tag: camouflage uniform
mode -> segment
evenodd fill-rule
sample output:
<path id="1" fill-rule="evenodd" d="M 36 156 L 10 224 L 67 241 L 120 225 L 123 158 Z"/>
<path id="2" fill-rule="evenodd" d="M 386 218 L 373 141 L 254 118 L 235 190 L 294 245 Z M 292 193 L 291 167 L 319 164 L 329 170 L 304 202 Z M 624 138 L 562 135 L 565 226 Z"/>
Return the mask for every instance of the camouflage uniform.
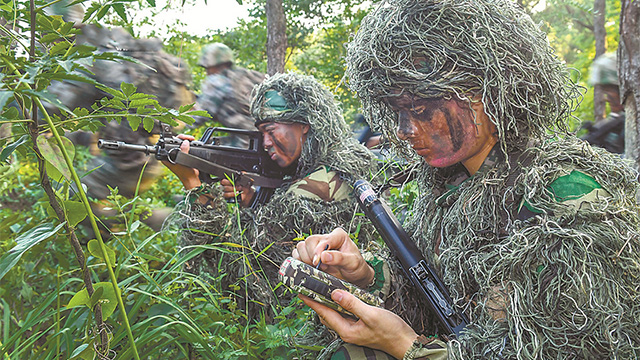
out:
<path id="1" fill-rule="evenodd" d="M 588 130 L 588 133 L 580 137 L 590 143 L 590 144 L 604 148 L 613 153 L 623 154 L 625 150 L 625 137 L 624 133 L 625 127 L 625 114 L 624 108 L 617 112 L 611 111 L 606 118 L 595 123 L 587 122 L 581 127 Z M 609 91 L 614 91 L 619 93 L 618 84 L 617 62 L 615 53 L 607 53 L 597 58 L 592 64 L 589 82 L 592 85 L 602 85 L 612 87 Z"/>
<path id="2" fill-rule="evenodd" d="M 231 296 L 247 311 L 249 319 L 256 319 L 262 311 L 270 322 L 278 304 L 285 305 L 292 299 L 292 294 L 283 294 L 283 287 L 273 290 L 279 282 L 277 273 L 281 264 L 290 254 L 301 235 L 327 232 L 339 225 L 354 232 L 359 227 L 361 234 L 371 234 L 372 228 L 363 217 L 355 215 L 359 212 L 349 184 L 351 179 L 368 178 L 376 172 L 377 164 L 372 154 L 352 137 L 331 93 L 311 77 L 288 72 L 267 78 L 254 92 L 251 108 L 256 122 L 300 122 L 310 126 L 294 175 L 285 179 L 285 183 L 278 189 L 267 203 L 254 209 L 234 209 L 234 214 L 229 213 L 217 185 L 208 189 L 217 200 L 207 210 L 197 203 L 190 204 L 186 201 L 178 211 L 184 221 L 181 239 L 183 245 L 229 243 L 241 245 L 241 247 L 220 244 L 227 251 L 209 251 L 202 257 L 188 264 L 193 271 L 218 275 L 226 273 L 220 288 L 227 290 L 230 284 L 238 283 L 242 290 Z M 265 94 L 275 92 L 286 105 L 282 111 L 274 110 Z M 219 236 L 203 236 L 201 231 Z M 245 304 L 245 290 L 250 303 Z"/>
<path id="3" fill-rule="evenodd" d="M 201 93 L 197 99 L 196 105 L 198 109 L 206 110 L 212 116 L 212 120 L 219 123 L 225 127 L 249 130 L 255 130 L 254 123 L 249 112 L 249 104 L 253 87 L 264 80 L 265 75 L 259 72 L 233 66 L 234 59 L 231 49 L 220 43 L 214 43 L 206 46 L 197 64 L 206 68 L 227 64 L 229 67 L 223 69 L 219 72 L 207 75 L 201 86 Z M 239 138 L 229 145 L 236 146 L 245 145 L 246 141 Z M 201 117 L 196 120 L 195 126 L 199 126 L 211 119 Z"/>
<path id="4" fill-rule="evenodd" d="M 357 34 L 348 46 L 347 70 L 350 86 L 360 96 L 366 118 L 392 142 L 397 153 L 420 164 L 416 181 L 420 195 L 414 202 L 405 228 L 440 275 L 457 309 L 466 313 L 471 321 L 458 339 L 415 342 L 404 359 L 635 359 L 640 357 L 638 278 L 640 274 L 640 209 L 635 197 L 640 190 L 636 172 L 616 155 L 592 147 L 568 133 L 566 123 L 581 93 L 537 26 L 510 0 L 386 0 L 364 18 Z M 471 176 L 461 164 L 441 168 L 431 167 L 395 134 L 398 115 L 389 100 L 400 93 L 422 99 L 481 101 L 484 113 L 495 127 L 498 142 L 475 175 Z M 437 322 L 429 319 L 428 308 L 410 289 L 397 266 L 391 265 L 394 304 L 405 304 L 396 310 L 418 333 L 432 334 L 441 332 Z"/>
<path id="5" fill-rule="evenodd" d="M 78 35 L 77 42 L 97 47 L 98 52 L 115 52 L 134 58 L 153 69 L 130 62 L 97 61 L 90 69 L 95 75 L 90 75 L 99 82 L 114 88 L 119 88 L 122 82 L 134 84 L 139 92 L 155 95 L 162 106 L 173 108 L 195 102 L 195 95 L 186 87 L 190 81 L 190 73 L 180 59 L 163 51 L 161 41 L 157 39 L 135 39 L 122 28 L 107 29 L 93 25 L 82 25 L 82 34 Z M 150 186 L 156 177 L 162 173 L 163 167 L 157 160 L 140 152 L 131 152 L 107 151 L 89 160 L 89 169 L 99 168 L 81 179 L 87 185 L 89 196 L 98 199 L 105 199 L 110 193 L 108 186 L 118 187 L 120 194 L 129 197 L 133 197 L 142 169 L 144 169 L 140 190 L 144 190 Z M 158 138 L 141 128 L 134 132 L 125 120 L 120 124 L 115 121 L 104 122 L 105 127 L 100 129 L 96 135 L 77 133 L 70 134 L 70 138 L 78 143 L 92 147 L 94 153 L 98 153 L 95 145 L 98 137 L 113 140 L 119 140 L 134 144 L 154 145 Z M 69 81 L 52 83 L 49 89 L 63 104 L 72 109 L 80 107 L 89 109 L 95 101 L 109 95 L 91 84 Z"/>

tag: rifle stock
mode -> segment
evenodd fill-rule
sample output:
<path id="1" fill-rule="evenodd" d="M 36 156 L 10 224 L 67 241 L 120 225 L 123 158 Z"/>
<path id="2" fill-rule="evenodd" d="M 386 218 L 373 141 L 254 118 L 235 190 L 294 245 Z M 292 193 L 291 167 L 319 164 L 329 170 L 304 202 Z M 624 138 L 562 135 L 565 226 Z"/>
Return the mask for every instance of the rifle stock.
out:
<path id="1" fill-rule="evenodd" d="M 163 133 L 155 145 L 145 145 L 129 144 L 121 141 L 101 139 L 98 140 L 98 148 L 106 150 L 143 152 L 148 155 L 154 155 L 156 159 L 195 168 L 199 170 L 201 180 L 208 183 L 215 182 L 225 178 L 229 178 L 239 185 L 248 186 L 255 185 L 257 190 L 251 206 L 266 203 L 275 190 L 282 184 L 284 176 L 293 174 L 295 167 L 281 168 L 269 156 L 264 150 L 262 134 L 258 131 L 217 127 L 206 129 L 200 140 L 190 142 L 190 149 L 188 154 L 181 152 L 180 147 L 183 140 L 173 137 L 165 137 Z M 214 136 L 215 132 L 221 132 L 243 136 L 248 139 L 248 146 L 244 148 L 224 145 L 226 137 Z"/>
<path id="2" fill-rule="evenodd" d="M 381 236 L 386 244 L 399 261 L 405 274 L 422 295 L 447 331 L 449 336 L 453 335 L 458 337 L 469 321 L 464 314 L 456 311 L 449 294 L 444 285 L 433 269 L 426 261 L 420 251 L 401 225 L 388 206 L 378 199 L 370 184 L 363 180 L 357 180 L 354 184 L 354 188 L 359 205 Z"/>

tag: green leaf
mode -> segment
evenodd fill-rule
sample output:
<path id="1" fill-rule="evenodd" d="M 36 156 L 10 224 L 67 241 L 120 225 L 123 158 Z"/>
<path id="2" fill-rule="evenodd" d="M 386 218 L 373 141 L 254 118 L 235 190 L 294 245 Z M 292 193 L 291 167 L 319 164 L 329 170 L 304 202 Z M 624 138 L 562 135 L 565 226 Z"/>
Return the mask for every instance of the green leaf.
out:
<path id="1" fill-rule="evenodd" d="M 3 109 L 5 105 L 9 100 L 9 99 L 13 98 L 13 92 L 11 91 L 2 90 L 1 92 L 0 90 L 0 110 L 2 107 Z"/>
<path id="2" fill-rule="evenodd" d="M 85 219 L 88 215 L 85 207 L 83 203 L 79 201 L 73 201 L 69 200 L 64 202 L 65 213 L 70 226 L 75 227 L 79 223 Z"/>
<path id="3" fill-rule="evenodd" d="M 99 243 L 97 239 L 93 239 L 88 242 L 87 246 L 88 250 L 91 255 L 104 261 L 104 257 Z M 115 251 L 106 245 L 105 246 L 106 252 L 111 266 L 115 266 L 116 262 L 116 256 Z"/>
<path id="4" fill-rule="evenodd" d="M 127 83 L 123 82 L 120 87 L 122 89 L 121 90 L 127 98 L 129 97 L 136 92 L 137 88 L 132 84 Z"/>
<path id="5" fill-rule="evenodd" d="M 112 6 L 115 11 L 120 17 L 120 18 L 126 22 L 127 22 L 127 18 L 125 8 L 123 4 L 121 3 L 113 3 L 113 5 Z"/>
<path id="6" fill-rule="evenodd" d="M 130 107 L 139 107 L 149 105 L 154 105 L 158 101 L 154 99 L 144 98 L 145 99 L 140 99 L 134 100 L 130 102 Z"/>
<path id="7" fill-rule="evenodd" d="M 203 110 L 197 110 L 187 113 L 191 116 L 201 116 L 209 118 L 213 118 L 212 117 L 207 111 Z"/>
<path id="8" fill-rule="evenodd" d="M 145 117 L 143 121 L 143 126 L 146 131 L 150 133 L 151 133 L 154 127 L 155 123 L 154 119 L 150 117 Z"/>
<path id="9" fill-rule="evenodd" d="M 179 112 L 182 113 L 186 112 L 191 109 L 192 109 L 195 104 L 196 103 L 190 103 L 192 104 L 181 105 L 179 108 Z"/>
<path id="10" fill-rule="evenodd" d="M 67 112 L 71 112 L 69 108 L 60 101 L 57 96 L 45 90 L 41 91 L 25 90 L 24 93 L 37 97 L 53 105 L 59 109 L 63 110 Z"/>
<path id="11" fill-rule="evenodd" d="M 179 118 L 177 119 L 187 124 L 192 124 L 196 121 L 190 116 L 186 115 L 180 115 L 176 117 Z"/>
<path id="12" fill-rule="evenodd" d="M 82 344 L 75 349 L 71 355 L 70 359 L 72 359 L 80 357 L 83 352 L 89 348 L 89 344 Z"/>
<path id="13" fill-rule="evenodd" d="M 56 142 L 55 138 L 51 138 L 47 139 L 44 135 L 39 135 L 36 142 L 40 151 L 47 163 L 47 170 L 53 177 L 53 173 L 58 173 L 63 175 L 67 180 L 71 181 L 71 171 L 67 166 L 60 148 Z M 75 149 L 72 142 L 67 137 L 61 137 L 64 146 L 72 160 L 75 153 Z"/>
<path id="14" fill-rule="evenodd" d="M 0 162 L 5 162 L 13 151 L 18 147 L 28 141 L 28 137 L 27 135 L 23 135 L 16 141 L 6 146 L 0 153 Z"/>
<path id="15" fill-rule="evenodd" d="M 92 308 L 93 308 L 100 299 L 102 296 L 104 292 L 104 288 L 100 287 L 101 288 L 96 288 L 93 295 L 91 297 L 89 303 L 89 307 Z"/>
<path id="16" fill-rule="evenodd" d="M 70 45 L 68 42 L 64 41 L 59 41 L 61 42 L 58 42 L 51 48 L 50 53 L 52 56 L 65 53 L 67 49 L 68 49 Z"/>
<path id="17" fill-rule="evenodd" d="M 102 314 L 103 320 L 106 320 L 115 310 L 117 306 L 117 300 L 113 285 L 109 282 L 100 282 L 93 285 L 95 291 L 99 291 L 96 289 L 102 288 L 102 294 L 99 300 L 102 306 Z M 81 306 L 90 306 L 90 300 L 87 289 L 84 288 L 75 294 L 66 306 L 66 308 L 71 308 Z"/>
<path id="18" fill-rule="evenodd" d="M 136 131 L 139 127 L 142 120 L 142 118 L 138 116 L 132 115 L 128 115 L 127 118 L 128 123 L 129 121 L 129 125 L 130 125 L 132 130 Z"/>
<path id="19" fill-rule="evenodd" d="M 48 239 L 57 233 L 64 224 L 64 223 L 59 224 L 54 229 L 53 224 L 47 223 L 33 228 L 19 236 L 16 240 L 17 245 L 4 254 L 0 259 L 0 279 L 2 279 L 7 272 L 16 264 L 22 255 L 32 247 L 43 241 Z"/>

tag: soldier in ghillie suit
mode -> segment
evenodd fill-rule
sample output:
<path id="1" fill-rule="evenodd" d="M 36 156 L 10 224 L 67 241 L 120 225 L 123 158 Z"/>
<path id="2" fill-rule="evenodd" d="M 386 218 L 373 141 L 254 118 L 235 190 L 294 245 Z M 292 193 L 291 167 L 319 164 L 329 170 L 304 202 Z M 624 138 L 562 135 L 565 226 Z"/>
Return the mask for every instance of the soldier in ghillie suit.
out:
<path id="1" fill-rule="evenodd" d="M 191 78 L 190 71 L 180 59 L 165 52 L 162 43 L 159 39 L 137 39 L 121 28 L 109 29 L 93 25 L 79 23 L 83 16 L 81 6 L 76 4 L 68 8 L 63 14 L 66 21 L 74 21 L 83 32 L 76 37 L 76 43 L 94 46 L 101 52 L 115 52 L 135 59 L 143 64 L 124 61 L 97 61 L 88 69 L 94 74 L 84 74 L 103 84 L 118 89 L 123 82 L 135 85 L 138 92 L 154 95 L 159 104 L 165 107 L 178 109 L 181 105 L 195 103 L 195 96 L 188 88 Z M 145 145 L 155 145 L 159 131 L 158 125 L 154 135 L 143 129 L 142 125 L 134 131 L 126 120 L 120 122 L 104 120 L 104 125 L 97 133 L 77 132 L 67 135 L 77 144 L 91 147 L 94 156 L 89 162 L 88 169 L 97 169 L 82 178 L 82 182 L 87 186 L 87 192 L 90 197 L 97 200 L 105 200 L 110 193 L 109 187 L 118 188 L 119 194 L 129 197 L 134 197 L 141 173 L 144 169 L 139 191 L 147 190 L 162 172 L 162 166 L 158 161 L 141 152 L 129 152 L 109 150 L 100 152 L 96 146 L 98 138 L 122 141 L 132 144 Z M 90 109 L 96 101 L 110 95 L 91 84 L 75 81 L 52 82 L 48 90 L 57 96 L 61 103 L 71 109 L 80 108 Z M 162 221 L 169 212 L 164 213 L 160 212 L 146 222 L 157 230 L 161 227 Z M 112 211 L 102 211 L 100 206 L 93 209 L 100 215 L 114 215 Z"/>
<path id="2" fill-rule="evenodd" d="M 249 130 L 255 130 L 254 123 L 250 113 L 251 92 L 254 86 L 262 82 L 265 76 L 259 72 L 242 68 L 234 65 L 234 55 L 232 50 L 227 46 L 221 43 L 212 43 L 203 48 L 198 64 L 206 69 L 207 75 L 201 86 L 201 93 L 196 100 L 196 108 L 208 111 L 212 118 L 197 117 L 195 126 L 201 126 L 204 122 L 213 120 L 226 127 Z M 236 147 L 244 144 L 245 140 L 239 137 L 233 139 L 234 143 L 228 144 Z"/>
<path id="3" fill-rule="evenodd" d="M 262 311 L 269 321 L 273 317 L 272 306 L 291 297 L 282 297 L 281 292 L 276 296 L 272 289 L 278 282 L 277 272 L 280 265 L 295 246 L 295 239 L 305 234 L 326 232 L 338 226 L 370 236 L 373 229 L 365 224 L 366 218 L 356 215 L 359 211 L 349 184 L 353 178 L 369 179 L 376 173 L 377 162 L 372 154 L 352 137 L 332 94 L 312 77 L 294 73 L 285 73 L 269 77 L 253 91 L 251 110 L 257 129 L 263 133 L 265 149 L 280 167 L 292 169 L 292 174 L 265 204 L 247 208 L 254 189 L 238 187 L 234 190 L 229 181 L 223 179 L 220 185 L 202 185 L 194 169 L 178 166 L 169 166 L 187 188 L 187 199 L 174 215 L 183 227 L 181 238 L 182 245 L 215 244 L 221 250 L 210 250 L 187 264 L 188 270 L 217 277 L 225 273 L 220 289 L 227 291 L 230 285 L 238 284 L 242 288 L 231 296 L 248 312 L 249 319 L 257 319 Z M 234 197 L 234 192 L 241 192 L 240 207 L 234 207 L 230 213 L 224 200 Z M 188 142 L 184 141 L 181 150 L 188 151 Z M 244 304 L 245 295 L 251 303 Z"/>
<path id="4" fill-rule="evenodd" d="M 364 18 L 358 33 L 348 46 L 347 71 L 352 89 L 361 97 L 366 118 L 394 144 L 396 152 L 421 164 L 416 181 L 421 193 L 405 226 L 418 246 L 440 275 L 457 309 L 469 315 L 470 323 L 458 338 L 417 336 L 439 334 L 438 323 L 431 323 L 431 328 L 408 323 L 388 310 L 368 306 L 338 289 L 331 296 L 344 308 L 360 317 L 359 321 L 346 320 L 327 307 L 305 300 L 345 341 L 370 348 L 368 353 L 410 359 L 639 359 L 640 355 L 640 292 L 640 227 L 637 173 L 615 155 L 581 141 L 567 132 L 565 124 L 580 97 L 579 88 L 571 81 L 567 68 L 554 54 L 544 34 L 514 2 L 507 0 L 386 0 Z M 322 260 L 322 268 L 335 271 L 364 262 L 353 252 L 336 257 L 337 247 L 351 242 L 344 232 L 338 230 L 328 235 L 314 235 L 298 245 L 295 255 L 309 264 Z M 349 274 L 344 280 L 366 282 L 380 275 L 373 269 L 362 267 L 362 272 Z M 427 312 L 426 305 L 413 301 L 414 311 Z M 349 345 L 340 350 L 354 355 L 357 347 Z"/>

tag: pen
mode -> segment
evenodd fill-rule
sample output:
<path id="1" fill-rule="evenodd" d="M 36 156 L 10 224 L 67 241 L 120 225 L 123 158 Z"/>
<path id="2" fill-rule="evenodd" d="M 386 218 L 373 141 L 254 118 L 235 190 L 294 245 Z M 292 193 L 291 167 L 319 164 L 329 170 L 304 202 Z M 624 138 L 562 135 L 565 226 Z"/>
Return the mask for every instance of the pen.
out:
<path id="1" fill-rule="evenodd" d="M 318 269 L 319 269 L 320 266 L 322 262 L 320 258 L 318 262 L 318 263 L 315 268 Z M 329 244 L 327 244 L 324 249 L 323 251 L 325 251 L 329 248 Z"/>

